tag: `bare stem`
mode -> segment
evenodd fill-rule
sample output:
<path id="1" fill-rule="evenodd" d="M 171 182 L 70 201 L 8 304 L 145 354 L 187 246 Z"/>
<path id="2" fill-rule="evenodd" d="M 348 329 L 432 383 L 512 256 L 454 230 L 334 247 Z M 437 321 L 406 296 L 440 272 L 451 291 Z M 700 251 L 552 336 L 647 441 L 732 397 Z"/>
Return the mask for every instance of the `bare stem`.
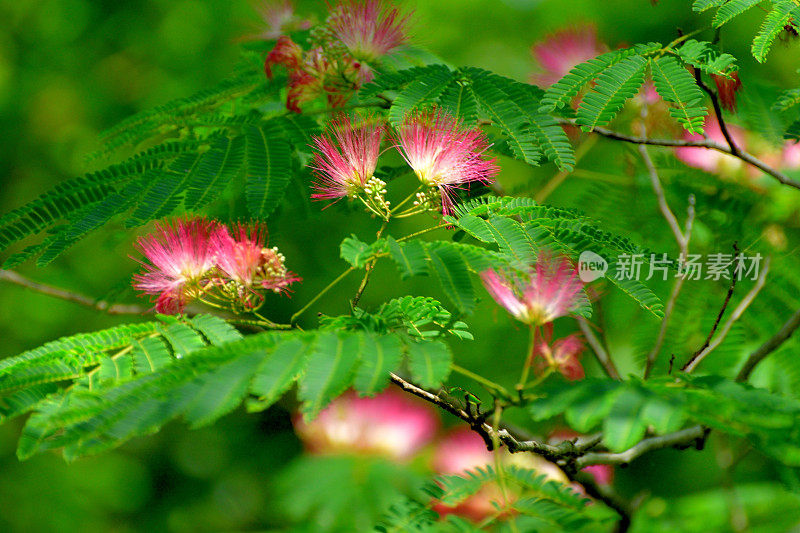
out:
<path id="1" fill-rule="evenodd" d="M 789 339 L 794 332 L 800 325 L 800 310 L 797 310 L 774 336 L 769 339 L 750 355 L 736 377 L 736 381 L 742 382 L 747 380 L 757 365 Z"/>
<path id="2" fill-rule="evenodd" d="M 450 368 L 455 372 L 471 379 L 479 383 L 492 393 L 496 393 L 507 400 L 513 399 L 511 395 L 505 387 L 458 365 L 453 364 Z"/>
<path id="3" fill-rule="evenodd" d="M 591 132 L 610 139 L 636 144 L 667 147 L 695 147 L 713 150 L 733 156 L 759 169 L 783 184 L 800 190 L 800 181 L 794 180 L 745 151 L 740 149 L 735 154 L 729 146 L 709 140 L 696 141 L 680 139 L 655 139 L 625 135 L 602 127 L 595 127 Z M 560 124 L 574 125 L 573 121 L 566 119 L 559 119 Z"/>
<path id="4" fill-rule="evenodd" d="M 516 389 L 520 395 L 523 391 L 528 378 L 533 359 L 533 355 L 535 350 L 537 337 L 536 333 L 537 327 L 531 324 L 530 329 L 528 350 L 526 354 L 520 379 L 516 387 Z"/>
<path id="5" fill-rule="evenodd" d="M 577 317 L 576 319 L 583 335 L 590 347 L 592 348 L 599 363 L 607 375 L 613 379 L 617 380 L 621 379 L 617 369 L 607 350 L 605 349 L 600 341 L 591 329 L 589 322 L 584 317 Z"/>
<path id="6" fill-rule="evenodd" d="M 336 278 L 313 298 L 301 309 L 292 315 L 290 322 L 293 323 L 318 300 L 348 275 L 356 269 L 354 267 L 350 267 Z"/>
<path id="7" fill-rule="evenodd" d="M 626 451 L 618 453 L 590 452 L 577 459 L 575 464 L 578 469 L 598 464 L 627 464 L 645 453 L 659 449 L 688 444 L 696 440 L 704 438 L 707 430 L 699 425 L 664 435 L 645 439 Z"/>
<path id="8" fill-rule="evenodd" d="M 35 291 L 49 296 L 76 303 L 83 306 L 114 315 L 127 314 L 143 314 L 148 312 L 147 308 L 135 305 L 114 304 L 101 300 L 97 300 L 85 295 L 50 285 L 36 282 L 25 277 L 14 271 L 8 270 L 0 270 L 0 279 Z"/>
<path id="9" fill-rule="evenodd" d="M 690 374 L 704 358 L 721 344 L 727 335 L 733 325 L 741 316 L 749 306 L 764 286 L 766 277 L 769 270 L 770 258 L 767 258 L 764 266 L 755 284 L 735 309 L 724 325 L 715 339 L 704 349 L 699 353 L 692 357 L 684 366 L 682 370 Z"/>

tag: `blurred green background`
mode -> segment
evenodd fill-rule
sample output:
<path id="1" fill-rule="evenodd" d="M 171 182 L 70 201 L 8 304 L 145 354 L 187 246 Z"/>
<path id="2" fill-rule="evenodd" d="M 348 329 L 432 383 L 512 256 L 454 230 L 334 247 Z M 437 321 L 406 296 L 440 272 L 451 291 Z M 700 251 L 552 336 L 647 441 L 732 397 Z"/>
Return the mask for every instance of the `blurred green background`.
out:
<path id="1" fill-rule="evenodd" d="M 231 73 L 242 36 L 258 30 L 260 19 L 247 0 L 7 0 L 0 2 L 0 127 L 4 133 L 0 149 L 0 211 L 5 212 L 26 202 L 63 180 L 93 169 L 84 156 L 98 146 L 98 134 L 132 113 L 196 92 Z M 139 439 L 117 451 L 66 465 L 58 455 L 39 456 L 20 464 L 14 454 L 21 421 L 0 426 L 0 531 L 209 531 L 284 528 L 275 481 L 279 470 L 301 451 L 291 427 L 287 403 L 257 416 L 238 411 L 210 428 L 193 431 L 174 423 L 156 436 Z M 674 39 L 678 28 L 689 31 L 699 26 L 702 18 L 691 13 L 687 0 L 662 0 L 655 8 L 646 0 L 509 0 L 434 0 L 405 3 L 416 11 L 412 40 L 455 65 L 476 65 L 525 81 L 533 68 L 528 47 L 547 33 L 572 23 L 596 23 L 600 38 L 610 45 Z M 0 287 L 0 357 L 10 356 L 63 335 L 99 329 L 138 317 L 113 317 L 4 283 Z M 320 218 L 283 222 L 270 230 L 271 241 L 286 253 L 288 266 L 308 280 L 291 299 L 281 301 L 274 313 L 288 315 L 343 269 L 337 242 L 354 231 L 367 238 L 375 223 L 331 210 L 323 221 L 330 234 L 326 248 L 308 248 L 320 231 Z M 133 234 L 118 227 L 85 240 L 42 271 L 26 264 L 18 270 L 29 277 L 100 298 L 127 285 L 136 265 L 129 257 Z M 666 451 L 635 464 L 617 479 L 623 490 L 631 493 L 648 484 L 655 494 L 671 495 L 697 491 L 720 482 L 716 473 L 704 473 L 720 454 L 712 451 L 682 455 L 679 469 L 666 468 L 677 452 Z M 499 354 L 522 351 L 526 341 L 522 330 L 509 339 L 509 328 L 517 328 L 494 304 L 483 302 L 471 322 L 477 341 L 453 347 L 460 365 L 502 377 L 520 364 Z M 757 66 L 749 55 L 750 39 L 758 22 L 752 15 L 735 22 L 725 34 L 725 48 L 741 59 L 744 80 L 751 74 L 785 87 L 797 86 L 798 46 L 778 44 L 767 66 Z M 607 331 L 621 354 L 632 352 L 631 324 L 649 320 L 627 303 L 616 306 L 613 294 L 608 305 L 620 310 Z M 554 168 L 532 169 L 508 162 L 500 179 L 507 185 L 539 183 L 553 175 Z M 393 297 L 394 270 L 386 267 L 378 272 L 362 303 L 367 307 Z M 317 309 L 331 315 L 342 311 L 355 279 L 322 301 Z M 777 477 L 756 457 L 736 474 L 753 482 Z M 594 150 L 580 166 L 600 170 L 619 153 Z M 323 17 L 324 2 L 297 2 L 299 12 Z M 421 280 L 403 285 L 411 293 L 438 295 Z M 566 205 L 577 203 L 577 191 L 568 189 L 551 200 Z M 651 228 L 644 224 L 633 238 L 652 243 Z M 652 210 L 654 205 L 648 198 L 630 209 Z M 623 360 L 619 366 L 629 371 L 631 362 Z"/>

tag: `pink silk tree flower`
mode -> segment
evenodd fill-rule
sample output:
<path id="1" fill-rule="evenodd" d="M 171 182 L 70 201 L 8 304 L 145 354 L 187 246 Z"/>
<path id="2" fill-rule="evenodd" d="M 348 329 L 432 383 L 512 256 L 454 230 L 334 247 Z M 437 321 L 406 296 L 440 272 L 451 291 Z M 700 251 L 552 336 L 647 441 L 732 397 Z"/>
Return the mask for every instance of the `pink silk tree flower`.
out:
<path id="1" fill-rule="evenodd" d="M 429 405 L 393 389 L 388 389 L 373 397 L 359 397 L 353 392 L 346 393 L 335 400 L 319 414 L 316 419 L 306 422 L 299 416 L 294 419 L 295 430 L 308 449 L 315 453 L 382 455 L 394 460 L 407 460 L 432 441 L 439 426 L 438 414 Z"/>
<path id="2" fill-rule="evenodd" d="M 406 27 L 409 16 L 401 14 L 397 8 L 389 6 L 382 0 L 342 0 L 332 9 L 327 23 L 333 34 L 348 50 L 356 60 L 367 61 L 373 61 L 387 54 L 407 40 Z"/>
<path id="3" fill-rule="evenodd" d="M 480 129 L 465 129 L 458 120 L 441 110 L 410 112 L 398 128 L 396 138 L 397 148 L 423 185 L 433 188 L 437 188 L 441 196 L 443 212 L 447 215 L 451 210 L 453 203 L 453 189 L 464 188 L 473 182 L 490 183 L 501 169 L 495 164 L 495 159 L 486 159 L 485 153 L 489 146 L 485 136 Z"/>
<path id="4" fill-rule="evenodd" d="M 215 263 L 221 274 L 240 286 L 240 295 L 247 307 L 255 306 L 250 298 L 254 289 L 265 289 L 278 293 L 288 291 L 289 285 L 302 279 L 285 268 L 285 258 L 276 247 L 266 248 L 266 228 L 262 225 L 256 225 L 250 228 L 240 224 L 232 235 L 225 229 L 216 233 L 211 241 Z"/>
<path id="5" fill-rule="evenodd" d="M 532 46 L 531 53 L 543 71 L 531 75 L 531 79 L 533 83 L 542 87 L 547 87 L 558 81 L 574 67 L 607 51 L 607 47 L 598 40 L 596 28 L 592 25 L 583 25 L 578 27 L 562 29 L 546 37 L 540 42 Z"/>
<path id="6" fill-rule="evenodd" d="M 552 258 L 546 253 L 540 252 L 534 267 L 526 272 L 500 272 L 490 269 L 480 274 L 483 282 L 490 295 L 512 315 L 518 320 L 531 325 L 543 325 L 568 314 L 576 307 L 584 283 L 579 279 L 577 270 L 566 257 Z"/>
<path id="7" fill-rule="evenodd" d="M 203 218 L 194 219 L 177 219 L 173 225 L 157 223 L 155 231 L 138 239 L 136 247 L 150 263 L 142 262 L 144 273 L 134 275 L 133 288 L 156 297 L 155 311 L 166 314 L 173 314 L 182 312 L 189 300 L 193 298 L 202 287 L 204 278 L 214 266 L 214 258 L 210 243 L 214 236 L 220 229 L 217 223 Z"/>
<path id="8" fill-rule="evenodd" d="M 537 366 L 542 369 L 552 366 L 566 378 L 573 381 L 580 380 L 586 376 L 580 361 L 580 356 L 584 348 L 583 342 L 579 335 L 572 334 L 552 342 L 552 323 L 544 327 L 544 337 L 534 346 L 534 354 L 537 358 Z"/>
<path id="9" fill-rule="evenodd" d="M 311 137 L 316 152 L 311 166 L 318 178 L 314 185 L 315 192 L 311 197 L 320 200 L 337 200 L 344 197 L 354 197 L 365 188 L 373 177 L 377 164 L 384 129 L 383 125 L 373 118 L 366 118 L 364 123 L 356 126 L 347 115 L 340 115 L 329 123 L 327 130 L 323 135 Z"/>

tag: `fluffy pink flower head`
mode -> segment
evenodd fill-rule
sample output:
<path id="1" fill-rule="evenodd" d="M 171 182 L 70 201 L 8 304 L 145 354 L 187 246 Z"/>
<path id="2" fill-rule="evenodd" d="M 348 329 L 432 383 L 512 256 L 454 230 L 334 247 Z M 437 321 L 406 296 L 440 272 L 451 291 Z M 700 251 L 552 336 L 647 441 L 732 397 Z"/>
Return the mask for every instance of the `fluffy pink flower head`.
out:
<path id="1" fill-rule="evenodd" d="M 315 420 L 307 422 L 298 416 L 294 421 L 297 434 L 309 449 L 315 453 L 378 454 L 397 460 L 407 460 L 432 440 L 439 426 L 438 414 L 427 405 L 397 391 L 389 389 L 373 397 L 360 397 L 351 392 L 342 395 L 321 412 Z"/>
<path id="2" fill-rule="evenodd" d="M 481 277 L 487 290 L 497 302 L 507 309 L 517 319 L 527 324 L 543 325 L 571 312 L 577 304 L 583 284 L 579 278 L 577 270 L 566 257 L 552 257 L 541 251 L 534 267 L 525 272 L 498 272 L 492 269 L 482 272 Z"/>
<path id="3" fill-rule="evenodd" d="M 136 247 L 150 263 L 143 262 L 144 272 L 134 276 L 133 288 L 156 297 L 156 312 L 170 314 L 182 312 L 186 304 L 200 286 L 204 277 L 214 266 L 214 258 L 211 246 L 211 242 L 215 234 L 221 230 L 215 222 L 200 218 L 175 220 L 173 225 L 157 223 L 155 231 L 138 239 Z"/>
<path id="4" fill-rule="evenodd" d="M 598 40 L 596 28 L 592 25 L 585 25 L 577 27 L 559 30 L 533 46 L 531 52 L 534 58 L 538 63 L 542 71 L 531 76 L 531 80 L 534 84 L 544 87 L 552 85 L 568 73 L 574 66 L 593 58 L 605 52 L 607 48 Z"/>
<path id="5" fill-rule="evenodd" d="M 266 248 L 266 228 L 262 225 L 256 225 L 250 228 L 240 224 L 232 236 L 225 228 L 216 233 L 212 240 L 212 248 L 216 265 L 222 274 L 239 285 L 242 298 L 248 303 L 252 289 L 266 289 L 277 293 L 287 291 L 290 284 L 302 279 L 285 268 L 285 258 L 276 247 Z"/>
<path id="6" fill-rule="evenodd" d="M 432 188 L 438 188 L 442 201 L 443 213 L 449 213 L 452 206 L 452 189 L 467 186 L 473 182 L 491 182 L 499 171 L 494 159 L 486 159 L 485 152 L 489 146 L 485 137 L 479 128 L 465 129 L 459 121 L 441 110 L 433 111 L 428 110 L 409 113 L 398 128 L 396 141 L 401 154 L 423 184 Z"/>
<path id="7" fill-rule="evenodd" d="M 537 362 L 539 366 L 545 368 L 551 364 L 565 377 L 570 380 L 579 380 L 585 378 L 585 373 L 579 359 L 584 347 L 583 342 L 579 335 L 572 334 L 552 342 L 552 323 L 544 327 L 544 338 L 539 341 L 534 348 L 534 355 L 538 357 Z"/>
<path id="8" fill-rule="evenodd" d="M 311 138 L 317 151 L 311 165 L 317 177 L 314 187 L 316 192 L 311 197 L 315 199 L 338 199 L 344 197 L 353 197 L 361 191 L 373 177 L 380 151 L 380 146 L 384 130 L 383 125 L 371 118 L 367 118 L 362 125 L 355 126 L 347 115 L 341 115 L 329 123 L 327 133 Z"/>
<path id="9" fill-rule="evenodd" d="M 742 161 L 729 155 L 711 149 L 692 147 L 680 147 L 675 149 L 675 154 L 677 158 L 692 167 L 698 168 L 713 173 L 721 173 L 737 171 L 743 167 Z M 715 117 L 708 115 L 704 128 L 706 134 L 710 140 L 722 145 L 728 144 Z M 745 133 L 741 128 L 728 124 L 727 128 L 734 142 L 740 148 L 745 149 Z M 684 133 L 684 139 L 692 141 L 704 141 L 703 135 Z"/>
<path id="10" fill-rule="evenodd" d="M 255 37 L 267 40 L 274 40 L 287 33 L 296 30 L 302 30 L 310 28 L 311 24 L 310 20 L 298 18 L 295 13 L 293 3 L 289 0 L 267 0 L 262 2 L 255 7 L 262 19 L 264 24 L 262 31 Z"/>
<path id="11" fill-rule="evenodd" d="M 397 8 L 389 6 L 382 0 L 343 0 L 331 9 L 328 24 L 333 34 L 348 50 L 357 60 L 368 61 L 373 61 L 388 53 L 405 42 L 407 38 L 406 27 L 408 20 L 408 15 L 402 15 Z"/>

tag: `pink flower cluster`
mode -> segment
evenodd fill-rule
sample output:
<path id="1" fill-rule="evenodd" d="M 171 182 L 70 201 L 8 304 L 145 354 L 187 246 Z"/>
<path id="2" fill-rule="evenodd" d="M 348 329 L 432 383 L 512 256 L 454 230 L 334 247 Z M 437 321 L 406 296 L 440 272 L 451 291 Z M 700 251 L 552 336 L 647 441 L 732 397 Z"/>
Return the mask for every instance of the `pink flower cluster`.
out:
<path id="1" fill-rule="evenodd" d="M 312 32 L 311 49 L 305 50 L 286 35 L 281 35 L 274 48 L 267 56 L 264 69 L 268 78 L 273 78 L 273 67 L 279 64 L 284 66 L 289 74 L 287 102 L 287 109 L 300 113 L 302 105 L 322 95 L 327 97 L 329 105 L 336 107 L 343 105 L 360 86 L 372 79 L 373 73 L 370 65 L 405 42 L 408 17 L 401 14 L 398 9 L 387 5 L 383 0 L 342 0 L 331 8 L 326 23 Z"/>
<path id="2" fill-rule="evenodd" d="M 336 399 L 312 421 L 305 421 L 299 414 L 294 419 L 295 430 L 309 452 L 316 454 L 350 454 L 380 456 L 396 461 L 406 462 L 419 457 L 430 458 L 430 466 L 437 474 L 462 475 L 468 471 L 493 465 L 494 457 L 480 437 L 468 428 L 462 427 L 440 434 L 440 423 L 437 412 L 428 404 L 393 389 L 388 389 L 373 397 L 358 397 L 354 392 L 348 392 Z M 449 507 L 437 502 L 434 509 L 442 515 L 455 514 L 478 522 L 497 512 L 493 502 L 501 501 L 501 492 L 495 484 L 486 484 L 480 492 L 455 507 Z M 557 466 L 534 454 L 512 454 L 503 449 L 500 460 L 505 464 L 534 470 L 552 480 L 562 483 L 569 483 L 567 477 Z M 610 484 L 614 475 L 611 467 L 587 468 L 600 484 Z M 560 440 L 578 435 L 562 433 Z M 434 447 L 431 455 L 423 450 L 430 445 Z M 521 495 L 513 492 L 509 497 L 516 499 Z"/>
<path id="3" fill-rule="evenodd" d="M 226 307 L 235 312 L 255 310 L 265 301 L 262 291 L 285 292 L 291 284 L 301 279 L 285 268 L 283 255 L 275 248 L 266 248 L 266 228 L 262 225 L 247 226 L 239 225 L 232 232 L 224 225 L 204 218 L 176 219 L 173 223 L 157 223 L 155 231 L 138 239 L 136 247 L 148 261 L 141 262 L 144 271 L 134 276 L 133 287 L 154 299 L 156 312 L 168 314 L 182 313 L 190 301 L 197 299 L 209 304 Z"/>
<path id="4" fill-rule="evenodd" d="M 500 170 L 493 159 L 487 158 L 485 153 L 489 145 L 481 129 L 466 129 L 462 123 L 442 110 L 423 110 L 409 113 L 396 130 L 387 133 L 393 144 L 415 173 L 425 191 L 417 195 L 415 206 L 421 210 L 439 200 L 444 213 L 449 213 L 453 204 L 454 189 L 466 188 L 473 182 L 489 183 Z M 362 125 L 354 126 L 349 118 L 343 116 L 329 123 L 327 133 L 312 138 L 317 151 L 312 166 L 317 176 L 314 199 L 361 198 L 372 211 L 382 215 L 388 214 L 389 203 L 384 197 L 386 184 L 373 176 L 380 151 L 380 146 L 386 127 L 375 118 L 367 118 Z"/>
<path id="5" fill-rule="evenodd" d="M 579 336 L 574 334 L 552 342 L 552 322 L 557 318 L 568 315 L 577 306 L 583 286 L 576 269 L 567 257 L 553 257 L 541 250 L 535 265 L 527 270 L 520 271 L 516 270 L 497 271 L 493 269 L 486 270 L 481 275 L 484 285 L 491 296 L 515 318 L 533 328 L 542 328 L 542 334 L 534 344 L 532 358 L 538 358 L 539 366 L 552 367 L 569 379 L 581 379 L 585 376 L 578 358 L 583 349 L 583 344 Z"/>

